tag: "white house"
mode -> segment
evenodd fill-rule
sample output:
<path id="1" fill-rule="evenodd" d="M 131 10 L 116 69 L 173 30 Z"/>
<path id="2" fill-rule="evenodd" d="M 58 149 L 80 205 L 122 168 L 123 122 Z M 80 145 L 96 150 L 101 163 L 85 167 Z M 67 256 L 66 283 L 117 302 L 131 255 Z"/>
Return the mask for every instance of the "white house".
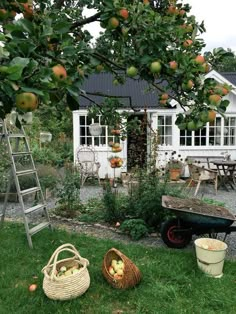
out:
<path id="1" fill-rule="evenodd" d="M 222 116 L 218 115 L 213 123 L 208 123 L 203 129 L 191 132 L 185 130 L 181 130 L 175 125 L 176 115 L 182 110 L 178 104 L 171 107 L 161 107 L 158 103 L 158 98 L 156 92 L 146 92 L 148 85 L 145 81 L 128 79 L 124 85 L 115 86 L 112 82 L 112 75 L 107 73 L 93 74 L 85 82 L 83 88 L 86 92 L 89 92 L 88 97 L 80 97 L 80 110 L 74 111 L 73 116 L 74 154 L 74 162 L 78 161 L 76 153 L 79 147 L 89 145 L 93 146 L 97 153 L 97 158 L 101 165 L 99 172 L 100 178 L 118 176 L 123 172 L 128 172 L 137 162 L 140 166 L 148 158 L 151 149 L 150 144 L 150 129 L 147 125 L 143 136 L 138 138 L 132 135 L 123 141 L 121 141 L 122 151 L 115 154 L 123 158 L 124 162 L 123 166 L 114 170 L 108 161 L 109 157 L 113 155 L 111 148 L 108 144 L 113 138 L 107 126 L 102 124 L 100 115 L 94 120 L 87 117 L 88 112 L 87 109 L 91 102 L 101 103 L 104 97 L 91 95 L 97 92 L 101 92 L 107 95 L 123 96 L 121 100 L 132 101 L 132 107 L 135 108 L 135 112 L 127 108 L 130 112 L 130 116 L 136 116 L 142 120 L 145 114 L 150 123 L 150 127 L 154 130 L 158 130 L 159 138 L 158 154 L 157 163 L 162 164 L 175 150 L 184 159 L 188 156 L 219 156 L 227 152 L 231 155 L 231 159 L 236 160 L 236 90 L 232 90 L 225 98 L 230 100 L 230 104 L 227 109 L 226 116 L 226 121 Z M 236 85 L 236 73 L 219 73 L 213 70 L 205 76 L 208 77 L 213 77 L 220 83 L 226 83 L 235 87 Z M 102 130 L 102 134 L 96 137 L 92 136 L 89 131 L 89 125 L 93 123 L 100 123 Z M 146 152 L 144 156 L 142 152 Z"/>

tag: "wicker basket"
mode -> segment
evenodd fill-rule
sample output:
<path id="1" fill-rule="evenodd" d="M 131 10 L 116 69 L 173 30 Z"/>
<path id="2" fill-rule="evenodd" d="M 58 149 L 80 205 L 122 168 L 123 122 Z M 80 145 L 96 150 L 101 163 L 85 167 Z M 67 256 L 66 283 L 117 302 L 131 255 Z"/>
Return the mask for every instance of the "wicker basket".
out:
<path id="1" fill-rule="evenodd" d="M 56 249 L 52 255 L 48 263 L 42 270 L 44 274 L 43 289 L 48 298 L 55 300 L 67 300 L 75 298 L 85 293 L 88 288 L 90 284 L 90 278 L 89 273 L 87 267 L 89 265 L 89 261 L 86 259 L 81 257 L 79 253 L 76 249 L 72 244 L 64 244 Z M 62 278 L 56 276 L 56 270 L 58 271 L 62 266 L 71 267 L 76 266 L 80 266 L 79 272 L 70 275 Z M 69 252 L 75 255 L 73 257 L 64 259 L 62 260 L 58 260 L 59 254 L 65 251 Z"/>
<path id="2" fill-rule="evenodd" d="M 102 272 L 107 281 L 115 288 L 121 289 L 125 289 L 133 287 L 139 283 L 141 279 L 141 274 L 138 268 L 137 267 L 131 260 L 118 250 L 114 248 L 111 248 L 105 255 L 103 261 L 102 268 Z M 108 270 L 110 266 L 113 259 L 119 259 L 123 261 L 124 265 L 124 271 L 123 275 L 121 279 L 116 279 L 111 275 L 110 274 Z"/>

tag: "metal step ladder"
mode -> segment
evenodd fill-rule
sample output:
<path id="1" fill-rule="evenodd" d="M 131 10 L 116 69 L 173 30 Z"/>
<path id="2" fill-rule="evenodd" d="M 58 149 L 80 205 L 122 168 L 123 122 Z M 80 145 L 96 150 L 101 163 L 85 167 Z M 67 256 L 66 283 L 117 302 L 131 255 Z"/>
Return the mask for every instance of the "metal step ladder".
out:
<path id="1" fill-rule="evenodd" d="M 7 122 L 0 119 L 0 141 L 5 141 L 10 158 L 11 164 L 11 172 L 9 175 L 8 183 L 3 206 L 2 214 L 0 216 L 3 225 L 12 181 L 14 180 L 20 206 L 22 210 L 23 218 L 29 247 L 33 249 L 32 236 L 47 227 L 52 228 L 51 225 L 46 203 L 44 197 L 40 184 L 37 172 L 29 145 L 23 126 L 19 129 L 11 131 L 7 124 Z M 36 198 L 32 202 L 34 206 L 27 207 L 29 202 L 26 202 L 25 197 L 30 194 Z M 24 181 L 22 181 L 26 176 L 30 176 L 29 180 L 33 186 L 25 188 L 23 186 Z M 36 215 L 40 216 L 40 222 L 35 226 L 34 220 Z M 22 163 L 25 163 L 25 166 L 22 170 Z"/>

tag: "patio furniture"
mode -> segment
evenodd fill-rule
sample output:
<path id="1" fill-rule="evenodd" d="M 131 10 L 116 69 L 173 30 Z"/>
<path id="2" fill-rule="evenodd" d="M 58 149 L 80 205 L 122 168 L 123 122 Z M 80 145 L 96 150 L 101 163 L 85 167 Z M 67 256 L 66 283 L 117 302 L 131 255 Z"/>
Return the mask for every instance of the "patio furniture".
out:
<path id="1" fill-rule="evenodd" d="M 188 167 L 189 167 L 190 177 L 190 181 L 187 187 L 191 186 L 192 183 L 195 182 L 197 183 L 196 189 L 194 195 L 195 196 L 196 196 L 199 190 L 200 184 L 203 182 L 211 181 L 214 183 L 215 193 L 217 193 L 218 175 L 217 171 L 209 169 L 192 164 L 189 164 Z"/>
<path id="2" fill-rule="evenodd" d="M 87 179 L 91 177 L 99 179 L 98 180 L 100 186 L 100 180 L 99 173 L 100 163 L 96 161 L 96 154 L 95 149 L 89 146 L 81 146 L 77 151 L 77 164 L 75 164 L 79 167 L 81 178 L 81 186 L 82 188 L 84 184 Z"/>
<path id="3" fill-rule="evenodd" d="M 214 165 L 216 165 L 220 181 L 218 187 L 223 186 L 229 192 L 227 184 L 228 185 L 233 189 L 234 189 L 235 183 L 235 178 L 234 178 L 236 167 L 236 161 L 224 160 L 219 160 L 214 162 Z"/>

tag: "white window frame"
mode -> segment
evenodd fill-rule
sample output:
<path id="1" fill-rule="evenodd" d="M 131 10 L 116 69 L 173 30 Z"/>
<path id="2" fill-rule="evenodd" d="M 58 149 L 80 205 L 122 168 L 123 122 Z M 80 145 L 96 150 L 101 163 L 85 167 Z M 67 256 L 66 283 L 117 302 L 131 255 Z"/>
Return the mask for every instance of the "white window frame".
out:
<path id="1" fill-rule="evenodd" d="M 220 144 L 216 144 L 217 136 L 216 132 L 213 137 L 214 137 L 214 141 L 215 143 L 214 145 L 210 144 L 210 129 L 211 127 L 209 123 L 206 124 L 206 145 L 195 145 L 195 131 L 191 131 L 191 145 L 182 145 L 180 139 L 180 148 L 188 148 L 195 147 L 204 148 L 202 149 L 209 147 L 225 147 L 223 148 L 230 147 L 228 148 L 235 146 L 235 144 L 228 145 L 224 144 L 224 141 L 225 137 L 224 132 L 225 128 L 229 128 L 234 129 L 234 141 L 236 144 L 236 114 L 231 114 L 226 117 L 230 119 L 234 118 L 235 120 L 235 126 L 231 127 L 229 124 L 229 126 L 225 126 L 225 122 L 224 118 L 218 115 L 217 114 L 216 119 L 221 119 L 220 122 L 220 132 L 219 136 L 220 140 Z M 186 139 L 188 135 L 187 136 L 188 133 L 186 131 L 185 136 L 182 136 L 182 138 L 185 138 L 185 142 L 186 144 Z M 181 132 L 179 132 L 179 138 L 181 138 L 180 136 Z"/>

